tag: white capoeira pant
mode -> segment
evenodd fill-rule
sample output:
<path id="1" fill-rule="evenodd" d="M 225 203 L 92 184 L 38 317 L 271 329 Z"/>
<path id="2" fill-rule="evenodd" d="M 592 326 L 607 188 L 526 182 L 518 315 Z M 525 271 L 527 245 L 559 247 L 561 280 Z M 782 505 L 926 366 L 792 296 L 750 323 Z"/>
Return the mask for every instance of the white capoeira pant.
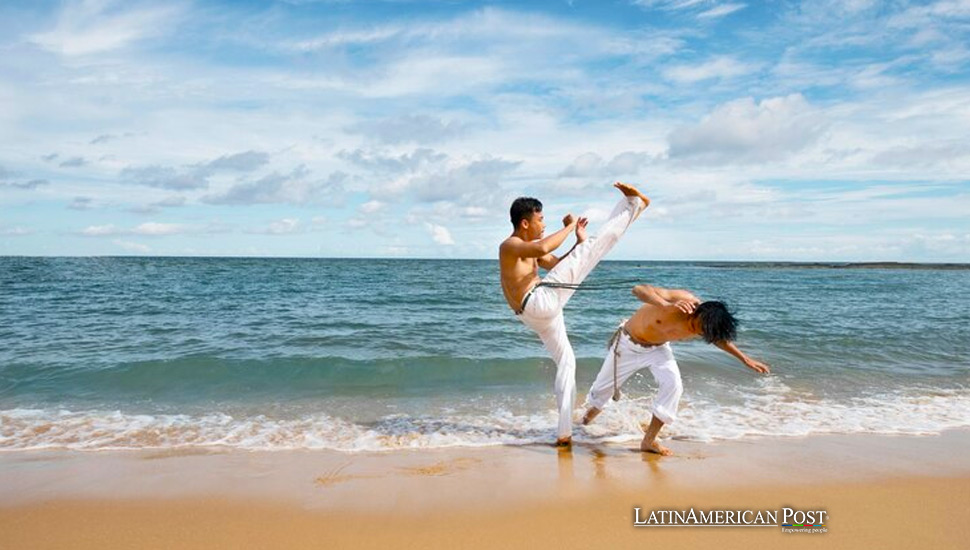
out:
<path id="1" fill-rule="evenodd" d="M 563 309 L 576 289 L 537 286 L 524 297 L 525 306 L 517 315 L 524 324 L 536 332 L 558 367 L 554 386 L 559 414 L 558 438 L 570 437 L 572 430 L 572 412 L 575 402 L 575 377 L 576 363 L 574 353 L 568 338 L 563 317 Z M 541 283 L 580 284 L 598 263 L 615 244 L 646 205 L 639 197 L 624 197 L 616 206 L 596 236 L 592 236 L 578 245 L 547 274 Z"/>
<path id="2" fill-rule="evenodd" d="M 615 391 L 635 373 L 648 367 L 659 387 L 651 409 L 654 416 L 666 424 L 672 424 L 677 418 L 678 406 L 683 390 L 679 367 L 668 343 L 652 346 L 646 346 L 633 342 L 625 330 L 620 330 L 609 350 L 601 368 L 586 398 L 587 406 L 602 410 L 614 395 Z"/>

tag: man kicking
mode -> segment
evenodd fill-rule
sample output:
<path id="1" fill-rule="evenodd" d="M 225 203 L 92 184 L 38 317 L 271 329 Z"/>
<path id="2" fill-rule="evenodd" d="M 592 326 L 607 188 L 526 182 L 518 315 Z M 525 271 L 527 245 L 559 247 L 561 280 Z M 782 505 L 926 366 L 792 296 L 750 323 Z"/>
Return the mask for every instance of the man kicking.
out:
<path id="1" fill-rule="evenodd" d="M 638 285 L 633 288 L 633 294 L 644 303 L 632 317 L 621 324 L 611 339 L 608 353 L 600 371 L 588 394 L 583 424 L 588 424 L 600 413 L 611 397 L 615 400 L 619 398 L 619 387 L 638 370 L 649 368 L 659 387 L 652 409 L 653 417 L 640 446 L 642 451 L 671 456 L 672 451 L 657 442 L 657 436 L 662 427 L 675 421 L 683 387 L 678 366 L 668 342 L 701 336 L 706 341 L 731 354 L 752 370 L 765 374 L 770 372 L 769 366 L 745 355 L 733 342 L 736 336 L 737 321 L 721 301 L 702 302 L 689 291 L 659 288 L 647 285 Z"/>
<path id="2" fill-rule="evenodd" d="M 579 284 L 584 280 L 595 266 L 616 243 L 629 226 L 649 204 L 649 199 L 634 187 L 618 182 L 613 185 L 624 195 L 596 236 L 586 239 L 587 220 L 568 214 L 563 219 L 563 229 L 543 238 L 545 225 L 541 202 L 532 198 L 517 198 L 509 209 L 514 232 L 500 244 L 499 255 L 502 290 L 509 306 L 526 326 L 535 331 L 556 363 L 557 371 L 554 385 L 559 415 L 556 445 L 568 447 L 571 443 L 572 411 L 575 400 L 575 358 L 564 324 L 563 309 Z M 575 232 L 578 241 L 568 253 L 558 258 L 551 253 L 561 246 L 571 232 Z M 549 271 L 541 281 L 538 273 L 539 266 Z"/>

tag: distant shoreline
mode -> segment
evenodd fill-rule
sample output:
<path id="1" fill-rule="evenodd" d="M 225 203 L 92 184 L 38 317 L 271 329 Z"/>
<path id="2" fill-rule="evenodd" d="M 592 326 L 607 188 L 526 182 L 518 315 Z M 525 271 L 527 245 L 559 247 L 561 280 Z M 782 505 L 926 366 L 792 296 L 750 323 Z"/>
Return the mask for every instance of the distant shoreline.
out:
<path id="1" fill-rule="evenodd" d="M 778 268 L 801 269 L 889 269 L 912 270 L 970 270 L 970 263 L 897 262 L 891 261 L 857 262 L 833 261 L 802 261 L 700 260 L 621 260 L 605 259 L 602 263 L 616 263 L 658 265 L 679 265 L 718 268 Z M 95 259 L 146 260 L 154 259 L 165 260 L 299 260 L 408 262 L 413 261 L 436 261 L 445 262 L 458 261 L 493 262 L 497 260 L 478 258 L 409 258 L 387 257 L 322 257 L 300 256 L 151 256 L 129 255 L 91 256 L 50 256 L 0 255 L 0 260 L 9 259 Z"/>
<path id="2" fill-rule="evenodd" d="M 760 262 L 690 262 L 713 267 L 736 268 L 782 268 L 805 269 L 890 269 L 913 270 L 970 270 L 970 264 L 952 263 L 918 263 L 896 262 Z"/>

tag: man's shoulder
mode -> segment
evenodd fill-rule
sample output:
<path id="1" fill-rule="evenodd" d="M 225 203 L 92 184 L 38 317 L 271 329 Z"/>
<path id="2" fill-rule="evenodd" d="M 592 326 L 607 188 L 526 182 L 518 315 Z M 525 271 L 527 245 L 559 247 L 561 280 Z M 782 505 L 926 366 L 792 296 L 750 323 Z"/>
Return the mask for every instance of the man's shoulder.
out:
<path id="1" fill-rule="evenodd" d="M 499 249 L 500 253 L 504 254 L 511 253 L 510 248 L 517 245 L 526 242 L 519 237 L 513 235 L 508 237 L 500 243 Z"/>

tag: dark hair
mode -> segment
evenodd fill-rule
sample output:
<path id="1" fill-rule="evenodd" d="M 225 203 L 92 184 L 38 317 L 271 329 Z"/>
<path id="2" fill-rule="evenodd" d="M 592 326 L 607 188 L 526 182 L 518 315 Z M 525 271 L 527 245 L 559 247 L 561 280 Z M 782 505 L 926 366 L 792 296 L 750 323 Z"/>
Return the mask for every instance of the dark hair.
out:
<path id="1" fill-rule="evenodd" d="M 699 320 L 704 340 L 713 344 L 724 341 L 733 341 L 736 337 L 738 322 L 723 302 L 717 301 L 708 301 L 701 304 L 695 309 L 694 316 Z"/>
<path id="2" fill-rule="evenodd" d="M 528 218 L 534 213 L 542 211 L 542 203 L 537 199 L 529 197 L 518 197 L 512 204 L 510 210 L 510 215 L 513 226 L 517 229 L 521 220 Z"/>

